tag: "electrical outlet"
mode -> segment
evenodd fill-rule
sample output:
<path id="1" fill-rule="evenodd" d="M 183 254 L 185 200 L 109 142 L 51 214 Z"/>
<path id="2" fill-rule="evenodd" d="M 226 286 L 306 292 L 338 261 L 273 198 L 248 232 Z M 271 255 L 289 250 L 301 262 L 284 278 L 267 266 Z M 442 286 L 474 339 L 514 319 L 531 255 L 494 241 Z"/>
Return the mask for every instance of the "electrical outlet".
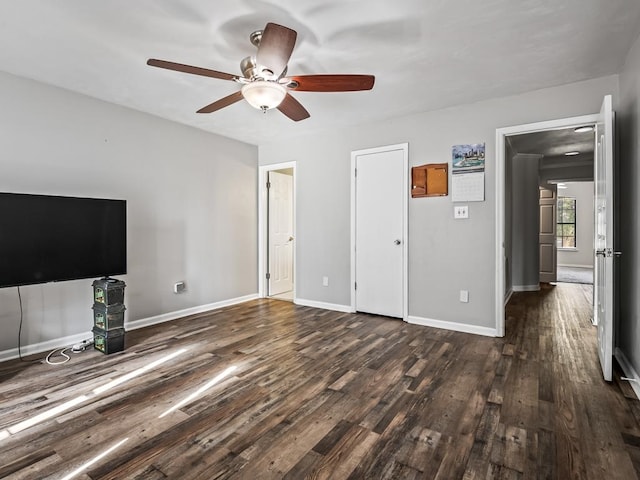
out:
<path id="1" fill-rule="evenodd" d="M 469 302 L 469 291 L 465 290 L 460 290 L 459 298 L 460 302 L 467 303 Z"/>
<path id="2" fill-rule="evenodd" d="M 469 214 L 468 213 L 468 206 L 464 205 L 466 206 L 454 206 L 454 218 L 457 219 L 464 219 L 468 218 Z"/>
<path id="3" fill-rule="evenodd" d="M 329 277 L 327 276 L 323 276 L 322 279 L 322 284 L 324 287 L 328 287 L 329 285 Z"/>
<path id="4" fill-rule="evenodd" d="M 182 293 L 186 290 L 186 285 L 184 281 L 179 281 L 181 282 L 176 282 L 174 285 L 173 292 L 177 294 Z"/>

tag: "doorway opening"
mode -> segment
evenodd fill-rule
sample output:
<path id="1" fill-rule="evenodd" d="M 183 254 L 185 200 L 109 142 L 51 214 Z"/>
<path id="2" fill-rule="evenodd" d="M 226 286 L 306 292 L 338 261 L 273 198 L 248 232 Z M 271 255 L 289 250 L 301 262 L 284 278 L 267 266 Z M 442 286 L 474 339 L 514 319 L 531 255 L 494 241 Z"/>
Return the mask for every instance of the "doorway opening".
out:
<path id="1" fill-rule="evenodd" d="M 260 167 L 259 172 L 259 296 L 295 302 L 295 243 L 296 161 L 277 164 Z"/>
<path id="2" fill-rule="evenodd" d="M 558 203 L 557 266 L 557 283 L 573 283 L 589 285 L 593 285 L 594 266 L 593 262 L 594 238 L 594 180 L 580 181 L 564 181 L 560 179 L 557 183 L 558 195 Z"/>
<path id="3" fill-rule="evenodd" d="M 594 247 L 594 181 L 595 126 L 590 124 L 530 133 L 515 134 L 506 136 L 505 177 L 505 256 L 509 260 L 506 264 L 506 291 L 539 291 L 541 283 L 593 283 Z"/>
<path id="4" fill-rule="evenodd" d="M 540 261 L 546 250 L 542 242 L 543 236 L 540 231 L 541 210 L 543 206 L 541 185 L 553 192 L 554 196 L 549 206 L 553 206 L 550 224 L 554 229 L 552 241 L 556 243 L 558 179 L 580 176 L 587 176 L 581 180 L 593 180 L 593 153 L 589 162 L 586 158 L 574 159 L 569 169 L 565 167 L 569 142 L 562 142 L 562 135 L 570 135 L 579 127 L 596 125 L 599 115 L 581 116 L 497 129 L 496 134 L 496 241 L 496 330 L 499 336 L 505 336 L 505 306 L 514 291 L 540 290 Z M 514 223 L 522 222 L 533 234 L 527 236 L 528 246 L 519 245 L 515 248 L 524 248 L 534 254 L 527 256 L 526 265 L 515 266 L 524 272 L 522 278 L 514 279 L 514 245 L 524 240 L 512 238 L 511 233 Z M 522 212 L 513 212 L 513 178 L 518 177 L 518 190 L 522 181 L 528 185 L 529 198 L 523 203 L 528 204 Z M 553 150 L 542 152 L 532 150 L 543 141 L 543 136 L 555 136 L 558 143 Z M 595 141 L 592 133 L 589 140 L 592 153 Z M 555 256 L 551 261 L 554 270 L 558 263 Z M 516 164 L 518 154 L 523 156 L 520 164 Z M 527 217 L 525 212 L 533 212 L 533 219 Z M 512 170 L 515 164 L 518 171 Z M 555 270 L 552 275 L 558 275 Z"/>

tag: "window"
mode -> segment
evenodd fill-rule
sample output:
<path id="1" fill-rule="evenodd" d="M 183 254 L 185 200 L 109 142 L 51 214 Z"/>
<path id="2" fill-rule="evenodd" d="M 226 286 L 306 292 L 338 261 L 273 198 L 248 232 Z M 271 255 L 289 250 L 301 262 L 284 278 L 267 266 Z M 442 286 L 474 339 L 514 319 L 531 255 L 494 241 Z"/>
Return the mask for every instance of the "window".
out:
<path id="1" fill-rule="evenodd" d="M 557 205 L 557 248 L 576 248 L 576 199 L 569 197 L 559 197 Z"/>

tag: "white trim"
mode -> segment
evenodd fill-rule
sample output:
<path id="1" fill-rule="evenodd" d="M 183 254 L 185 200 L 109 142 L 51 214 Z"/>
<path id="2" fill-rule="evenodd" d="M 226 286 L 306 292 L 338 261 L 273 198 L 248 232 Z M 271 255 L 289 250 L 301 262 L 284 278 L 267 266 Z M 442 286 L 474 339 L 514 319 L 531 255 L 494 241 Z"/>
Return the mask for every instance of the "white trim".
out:
<path id="1" fill-rule="evenodd" d="M 495 142 L 496 154 L 495 208 L 496 223 L 495 240 L 495 297 L 496 329 L 497 335 L 501 337 L 505 336 L 504 278 L 505 264 L 504 260 L 505 222 L 505 139 L 511 135 L 537 132 L 597 123 L 598 114 L 587 115 L 560 119 L 513 126 L 496 129 L 496 138 Z"/>
<path id="2" fill-rule="evenodd" d="M 266 273 L 268 269 L 267 261 L 268 257 L 267 252 L 268 247 L 267 242 L 268 237 L 267 230 L 268 206 L 267 197 L 268 194 L 266 186 L 269 171 L 279 170 L 293 168 L 293 235 L 294 239 L 293 246 L 293 269 L 294 273 L 293 292 L 295 299 L 297 274 L 296 269 L 296 256 L 297 247 L 296 222 L 297 209 L 296 205 L 297 189 L 297 184 L 296 161 L 280 163 L 260 166 L 258 177 L 258 294 L 259 298 L 267 298 Z"/>
<path id="3" fill-rule="evenodd" d="M 155 316 L 131 321 L 125 321 L 125 328 L 128 330 L 133 330 L 181 318 L 188 316 L 213 310 L 257 299 L 257 293 L 222 301 Z M 71 346 L 84 340 L 93 338 L 93 333 L 89 330 L 88 332 L 54 339 L 39 343 L 28 345 L 21 347 L 22 356 L 51 351 L 53 350 Z M 20 357 L 19 356 L 17 347 L 9 350 L 0 351 L 0 362 Z"/>
<path id="4" fill-rule="evenodd" d="M 506 306 L 511 298 L 514 292 L 513 289 L 510 289 L 505 296 L 504 301 L 504 305 Z"/>
<path id="5" fill-rule="evenodd" d="M 475 325 L 439 320 L 413 316 L 409 316 L 407 319 L 407 323 L 423 326 L 443 329 L 447 330 L 473 334 L 492 337 L 498 336 L 496 330 L 492 328 L 483 327 Z"/>
<path id="6" fill-rule="evenodd" d="M 316 308 L 341 312 L 348 313 L 354 313 L 349 305 L 344 305 L 327 303 L 304 299 L 296 298 L 294 300 L 294 304 L 304 306 Z"/>
<path id="7" fill-rule="evenodd" d="M 158 324 L 192 315 L 198 314 L 249 301 L 259 298 L 257 294 L 251 294 L 242 297 L 238 297 L 208 304 L 198 306 L 150 317 L 129 321 L 125 321 L 125 328 L 128 330 L 134 330 L 145 327 Z"/>
<path id="8" fill-rule="evenodd" d="M 614 355 L 621 367 L 626 377 L 636 380 L 634 381 L 629 381 L 629 383 L 632 388 L 638 399 L 640 399 L 640 377 L 621 349 L 616 346 Z"/>
<path id="9" fill-rule="evenodd" d="M 512 292 L 525 292 L 540 291 L 540 286 L 539 284 L 536 284 L 532 285 L 516 285 L 512 286 Z"/>
<path id="10" fill-rule="evenodd" d="M 93 333 L 89 331 L 84 333 L 76 334 L 70 336 L 58 338 L 39 343 L 21 346 L 21 353 L 23 357 L 37 353 L 48 352 L 58 349 L 69 347 L 86 339 L 93 339 Z M 0 362 L 9 360 L 19 358 L 18 348 L 14 348 L 3 351 L 0 351 Z"/>
<path id="11" fill-rule="evenodd" d="M 350 312 L 356 312 L 356 292 L 355 288 L 356 276 L 356 260 L 355 256 L 356 236 L 356 177 L 355 173 L 357 156 L 399 150 L 403 150 L 403 238 L 403 320 L 407 322 L 408 316 L 408 292 L 409 288 L 408 271 L 408 260 L 409 244 L 408 221 L 409 191 L 409 143 L 402 143 L 392 145 L 352 151 L 351 156 L 351 257 L 351 275 L 350 279 L 351 299 Z"/>
<path id="12" fill-rule="evenodd" d="M 565 267 L 572 267 L 583 268 L 592 269 L 594 268 L 593 265 L 589 265 L 573 264 L 558 264 L 558 266 Z"/>

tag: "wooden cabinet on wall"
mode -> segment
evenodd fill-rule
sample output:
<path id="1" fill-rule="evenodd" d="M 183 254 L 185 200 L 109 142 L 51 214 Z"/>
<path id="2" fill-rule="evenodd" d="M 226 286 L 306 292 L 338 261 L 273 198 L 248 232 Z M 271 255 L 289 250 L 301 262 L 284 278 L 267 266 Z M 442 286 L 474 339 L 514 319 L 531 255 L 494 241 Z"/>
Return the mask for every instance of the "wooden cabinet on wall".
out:
<path id="1" fill-rule="evenodd" d="M 429 164 L 413 167 L 411 173 L 411 179 L 412 183 L 411 194 L 412 198 L 435 196 L 444 196 L 448 195 L 448 163 L 440 163 L 436 164 Z"/>

